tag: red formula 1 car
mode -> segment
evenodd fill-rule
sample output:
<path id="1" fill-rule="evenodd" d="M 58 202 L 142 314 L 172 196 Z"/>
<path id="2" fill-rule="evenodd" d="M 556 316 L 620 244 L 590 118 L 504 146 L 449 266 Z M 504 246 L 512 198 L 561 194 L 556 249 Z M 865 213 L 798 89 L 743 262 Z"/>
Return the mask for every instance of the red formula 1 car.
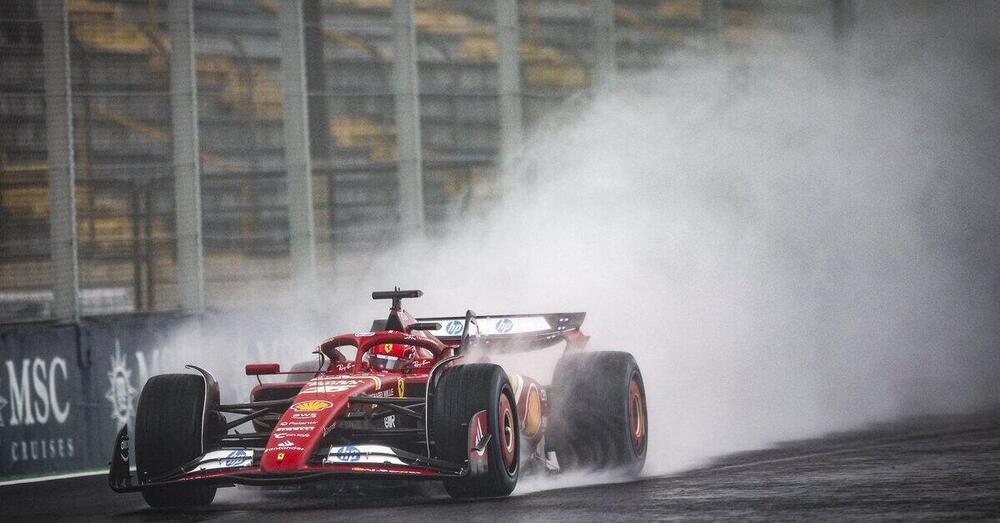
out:
<path id="1" fill-rule="evenodd" d="M 219 486 L 293 484 L 325 479 L 441 479 L 449 495 L 460 498 L 505 496 L 513 490 L 522 470 L 617 469 L 636 476 L 644 465 L 648 437 L 645 394 L 640 370 L 630 354 L 623 352 L 584 352 L 588 338 L 579 331 L 585 313 L 477 316 L 469 310 L 464 317 L 415 319 L 401 308 L 401 299 L 420 297 L 421 291 L 373 292 L 373 298 L 393 300 L 387 320 L 377 320 L 371 332 L 345 334 L 325 340 L 316 351 L 317 359 L 282 373 L 278 364 L 246 364 L 247 375 L 288 375 L 287 382 L 262 383 L 251 390 L 248 403 L 221 404 L 218 383 L 208 371 L 189 365 L 200 374 L 169 374 L 152 377 L 142 389 L 135 421 L 134 450 L 137 475 L 131 475 L 127 426 L 119 432 L 113 451 L 109 481 L 113 491 L 140 492 L 150 506 L 188 506 L 210 504 Z M 489 360 L 489 356 L 558 346 L 565 346 L 550 385 L 543 385 L 526 376 L 510 375 Z"/>

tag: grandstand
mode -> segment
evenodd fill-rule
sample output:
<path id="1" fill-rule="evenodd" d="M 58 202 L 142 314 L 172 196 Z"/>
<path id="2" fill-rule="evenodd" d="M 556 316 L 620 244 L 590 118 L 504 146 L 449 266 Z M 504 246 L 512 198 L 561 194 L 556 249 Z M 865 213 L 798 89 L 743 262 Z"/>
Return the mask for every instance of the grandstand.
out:
<path id="1" fill-rule="evenodd" d="M 179 310 L 170 71 L 171 42 L 167 0 L 69 0 L 65 5 L 69 46 L 80 316 Z M 248 281 L 287 282 L 292 274 L 285 150 L 278 2 L 274 0 L 197 0 L 193 2 L 205 291 L 207 305 L 225 308 L 225 298 Z M 302 4 L 316 253 L 320 276 L 352 269 L 351 254 L 374 248 L 398 235 L 398 143 L 393 82 L 392 0 L 305 0 Z M 499 196 L 500 137 L 498 63 L 500 56 L 495 2 L 472 0 L 416 0 L 415 7 L 424 206 L 427 234 L 437 234 L 437 225 L 475 201 Z M 54 313 L 43 43 L 44 2 L 12 0 L 0 17 L 0 322 L 64 319 Z M 802 12 L 805 17 L 825 16 L 827 6 L 805 9 L 778 1 L 616 0 L 612 5 L 614 64 L 620 73 L 655 68 L 669 51 L 715 52 L 718 46 L 737 46 L 795 29 L 768 25 L 760 12 Z M 520 98 L 524 128 L 533 130 L 569 98 L 595 86 L 595 3 L 585 0 L 523 0 L 518 2 Z"/>

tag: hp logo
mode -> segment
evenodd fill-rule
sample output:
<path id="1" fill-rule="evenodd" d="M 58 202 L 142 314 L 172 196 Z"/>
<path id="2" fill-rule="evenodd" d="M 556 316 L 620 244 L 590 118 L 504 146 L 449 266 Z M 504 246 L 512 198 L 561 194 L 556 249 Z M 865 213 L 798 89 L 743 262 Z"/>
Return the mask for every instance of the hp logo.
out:
<path id="1" fill-rule="evenodd" d="M 357 447 L 351 446 L 340 447 L 336 454 L 337 460 L 344 462 L 356 462 L 361 460 L 361 452 Z"/>
<path id="2" fill-rule="evenodd" d="M 503 318 L 505 319 L 498 320 L 495 325 L 496 332 L 503 334 L 504 333 L 510 332 L 513 327 L 513 323 L 511 319 L 507 318 Z"/>
<path id="3" fill-rule="evenodd" d="M 447 334 L 452 335 L 457 335 L 461 333 L 463 326 L 463 322 L 459 320 L 451 320 L 447 325 L 445 330 Z"/>

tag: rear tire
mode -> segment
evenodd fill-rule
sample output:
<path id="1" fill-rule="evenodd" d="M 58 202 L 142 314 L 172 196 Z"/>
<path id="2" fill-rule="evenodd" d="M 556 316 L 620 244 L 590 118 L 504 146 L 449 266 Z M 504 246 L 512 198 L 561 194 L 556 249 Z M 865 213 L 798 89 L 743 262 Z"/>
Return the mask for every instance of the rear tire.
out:
<path id="1" fill-rule="evenodd" d="M 490 439 L 487 447 L 488 465 L 484 474 L 445 481 L 443 486 L 452 498 L 497 497 L 509 495 L 516 485 L 519 473 L 519 433 L 516 404 L 508 378 L 500 366 L 489 364 L 470 364 L 444 369 L 433 393 L 430 418 L 431 431 L 436 457 L 454 463 L 465 463 L 469 456 L 469 425 L 473 415 L 486 409 Z"/>
<path id="2" fill-rule="evenodd" d="M 546 447 L 555 452 L 561 470 L 619 470 L 632 477 L 638 476 L 644 466 L 648 437 L 648 421 L 644 388 L 641 373 L 632 355 L 625 352 L 606 351 L 563 355 L 557 365 L 550 394 L 551 407 L 546 438 Z"/>
<path id="3" fill-rule="evenodd" d="M 137 472 L 141 480 L 145 481 L 183 465 L 203 454 L 203 411 L 205 404 L 205 382 L 201 376 L 186 374 L 166 374 L 152 377 L 143 388 L 137 409 L 135 427 L 135 448 Z M 175 507 L 208 505 L 213 501 L 217 487 L 197 484 L 176 484 L 142 490 L 143 499 L 152 507 Z"/>

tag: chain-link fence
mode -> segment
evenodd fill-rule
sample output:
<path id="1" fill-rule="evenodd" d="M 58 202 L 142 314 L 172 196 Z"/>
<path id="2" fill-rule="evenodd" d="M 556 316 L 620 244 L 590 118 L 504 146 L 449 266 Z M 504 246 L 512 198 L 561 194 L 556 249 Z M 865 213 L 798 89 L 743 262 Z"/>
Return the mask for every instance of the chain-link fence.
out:
<path id="1" fill-rule="evenodd" d="M 11 0 L 0 10 L 0 321 L 53 319 L 54 285 L 50 191 L 52 143 L 47 123 L 47 94 L 45 27 L 66 27 L 76 209 L 61 209 L 74 218 L 77 249 L 79 313 L 84 316 L 173 310 L 181 307 L 175 189 L 177 183 L 171 77 L 172 34 L 168 0 L 91 0 L 51 1 Z M 195 1 L 193 5 L 198 159 L 200 170 L 201 220 L 205 302 L 222 308 L 251 281 L 281 286 L 291 278 L 289 205 L 279 1 Z M 399 215 L 398 142 L 393 84 L 392 0 L 304 0 L 301 9 L 317 261 L 322 277 L 351 265 L 348 253 L 362 253 L 392 238 Z M 415 3 L 424 201 L 428 231 L 476 198 L 495 198 L 501 138 L 498 31 L 497 3 L 474 0 L 420 0 Z M 516 3 L 520 86 L 516 97 L 523 109 L 523 126 L 532 127 L 569 96 L 587 89 L 594 83 L 594 8 L 601 1 L 531 0 Z M 620 0 L 612 3 L 618 69 L 631 70 L 652 66 L 671 48 L 705 48 L 710 32 L 703 1 Z M 750 27 L 757 2 L 728 2 L 721 12 L 736 31 Z"/>

